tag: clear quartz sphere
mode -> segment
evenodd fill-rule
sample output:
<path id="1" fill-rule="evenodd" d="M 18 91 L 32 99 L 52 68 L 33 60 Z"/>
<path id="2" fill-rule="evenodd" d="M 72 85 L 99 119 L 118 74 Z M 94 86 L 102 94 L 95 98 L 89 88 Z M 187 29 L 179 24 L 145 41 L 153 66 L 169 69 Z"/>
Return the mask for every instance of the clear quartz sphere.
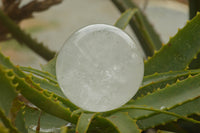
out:
<path id="1" fill-rule="evenodd" d="M 143 78 L 144 68 L 143 59 L 138 50 L 135 43 L 125 32 L 120 29 L 113 26 L 102 24 L 93 24 L 85 27 L 72 34 L 64 44 L 59 53 L 57 57 L 56 66 L 56 74 L 58 82 L 63 92 L 70 101 L 81 108 L 88 111 L 97 112 L 103 112 L 115 109 L 123 105 L 131 99 L 135 94 L 139 88 Z"/>

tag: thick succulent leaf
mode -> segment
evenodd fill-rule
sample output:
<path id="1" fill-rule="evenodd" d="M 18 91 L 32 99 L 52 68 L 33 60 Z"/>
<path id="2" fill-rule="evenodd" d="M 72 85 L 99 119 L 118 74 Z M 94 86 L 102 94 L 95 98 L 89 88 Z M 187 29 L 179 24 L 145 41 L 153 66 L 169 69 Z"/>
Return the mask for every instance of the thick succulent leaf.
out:
<path id="1" fill-rule="evenodd" d="M 79 118 L 76 128 L 76 132 L 79 133 L 87 133 L 87 131 L 89 127 L 92 120 L 96 114 L 97 113 L 82 113 Z"/>
<path id="2" fill-rule="evenodd" d="M 180 76 L 180 77 L 186 75 L 191 75 L 200 73 L 200 69 L 195 69 L 197 70 L 188 70 L 176 71 L 172 71 L 161 73 L 155 73 L 151 75 L 144 76 L 141 86 L 145 86 L 153 82 L 161 81 L 165 80 L 169 78 L 174 78 Z"/>
<path id="3" fill-rule="evenodd" d="M 5 72 L 9 72 L 5 70 L 1 70 L 0 73 L 0 108 L 4 110 L 5 114 L 8 116 L 9 113 L 12 105 L 12 103 L 14 99 L 17 95 L 17 93 L 14 88 L 17 87 L 15 86 L 17 85 L 12 83 L 12 79 L 14 78 L 13 76 L 9 75 L 10 74 Z"/>
<path id="4" fill-rule="evenodd" d="M 116 112 L 123 111 L 128 109 L 143 110 L 152 111 L 156 114 L 160 113 L 170 115 L 168 116 L 173 116 L 173 117 L 185 120 L 189 122 L 195 123 L 196 124 L 200 124 L 200 121 L 196 120 L 192 118 L 187 117 L 177 114 L 173 112 L 167 111 L 163 108 L 164 109 L 160 108 L 162 109 L 154 109 L 156 108 L 149 107 L 145 105 L 141 106 L 142 105 L 137 106 L 139 105 L 126 105 L 124 106 L 119 108 L 108 112 L 103 113 L 104 117 L 105 116 L 112 114 Z"/>
<path id="5" fill-rule="evenodd" d="M 28 76 L 20 70 L 19 67 L 14 66 L 10 61 L 9 58 L 5 57 L 0 51 L 0 64 L 1 64 L 7 68 L 8 68 L 12 69 L 14 73 L 15 73 L 17 77 L 20 76 L 18 77 L 23 78 L 25 79 L 24 83 L 25 82 L 31 86 L 31 87 L 40 91 L 44 90 L 40 87 L 40 86 L 33 82 L 31 78 L 33 76 L 31 75 Z M 57 95 L 46 90 L 46 91 L 43 92 L 43 94 L 47 95 L 49 97 L 51 93 L 51 96 L 55 99 L 60 99 L 58 100 L 62 101 L 63 104 L 65 104 L 65 106 L 70 107 L 72 109 L 77 109 L 77 107 L 75 105 L 65 98 L 58 96 Z M 51 85 L 50 83 L 47 85 Z M 39 81 L 42 82 L 44 81 Z M 46 86 L 45 88 L 47 88 Z"/>
<path id="6" fill-rule="evenodd" d="M 178 119 L 176 117 L 164 114 L 154 114 L 156 115 L 145 117 L 146 118 L 141 118 L 137 123 L 140 128 L 142 129 L 146 129 L 154 127 L 159 125 L 163 125 L 167 123 Z M 177 106 L 167 111 L 173 112 L 180 115 L 185 116 L 186 116 L 197 113 L 198 115 L 200 112 L 200 106 L 198 106 L 200 103 L 200 98 L 198 97 L 192 100 L 182 104 L 182 105 Z"/>
<path id="7" fill-rule="evenodd" d="M 171 70 L 174 71 L 182 70 L 188 67 L 189 64 L 199 51 L 200 49 L 200 37 L 199 39 L 200 31 L 200 14 L 198 13 L 196 17 L 195 17 L 190 21 L 188 21 L 186 25 L 183 29 L 179 30 L 177 34 L 172 38 L 169 41 L 169 42 L 160 49 L 159 52 L 155 53 L 154 56 L 149 59 L 145 63 L 145 75 L 149 75 L 154 73 L 157 72 L 166 72 Z"/>
<path id="8" fill-rule="evenodd" d="M 27 133 L 27 131 L 24 125 L 23 120 L 24 117 L 21 115 L 17 115 L 17 117 L 14 115 L 18 114 L 18 106 L 16 106 L 15 101 L 16 101 L 17 93 L 15 89 L 17 86 L 17 84 L 14 84 L 12 81 L 14 77 L 8 73 L 13 70 L 2 70 L 0 67 L 0 85 L 1 83 L 0 92 L 0 109 L 2 109 L 7 117 L 9 117 L 6 119 L 11 119 L 16 126 L 18 130 L 22 133 Z M 16 121 L 12 120 L 15 119 L 16 119 Z M 20 109 L 20 106 L 19 107 Z M 20 121 L 21 120 L 23 121 Z"/>
<path id="9" fill-rule="evenodd" d="M 115 26 L 123 30 L 126 28 L 133 16 L 137 11 L 137 9 L 128 9 L 123 13 L 122 14 L 119 19 L 118 19 L 114 25 Z"/>
<path id="10" fill-rule="evenodd" d="M 44 78 L 46 79 L 42 79 L 35 76 L 31 76 L 31 77 L 33 81 L 34 82 L 40 85 L 40 87 L 54 93 L 53 96 L 63 103 L 64 104 L 69 107 L 70 107 L 71 110 L 77 109 L 77 106 L 72 103 L 66 98 L 58 84 L 56 80 L 52 78 L 54 78 L 55 77 L 47 72 L 43 72 L 32 68 L 19 67 L 23 69 L 21 70 L 25 70 L 25 69 L 30 72 L 42 73 L 37 75 L 39 76 L 40 75 L 44 75 L 41 77 L 46 77 Z M 47 79 L 49 80 L 50 77 L 51 78 L 54 80 L 52 84 L 52 82 L 48 82 L 47 80 L 44 80 Z M 48 75 L 48 78 L 45 78 L 47 77 Z"/>
<path id="11" fill-rule="evenodd" d="M 108 117 L 105 118 L 110 121 L 115 126 L 116 130 L 120 133 L 140 133 L 140 131 L 138 127 L 137 128 L 136 120 L 134 120 L 127 114 L 129 113 L 120 112 L 116 113 Z"/>
<path id="12" fill-rule="evenodd" d="M 27 72 L 32 73 L 36 75 L 44 78 L 47 79 L 52 82 L 56 84 L 57 84 L 57 81 L 55 76 L 47 72 L 42 71 L 29 67 L 20 67 L 21 70 Z"/>
<path id="13" fill-rule="evenodd" d="M 16 89 L 27 99 L 32 103 L 40 108 L 46 112 L 53 115 L 66 120 L 73 123 L 76 123 L 78 116 L 76 115 L 71 116 L 71 112 L 69 108 L 67 108 L 61 103 L 56 99 L 52 96 L 54 95 L 50 93 L 49 92 L 44 90 L 37 85 L 32 83 L 32 84 L 26 82 L 25 79 L 21 78 L 20 78 L 11 71 L 9 71 L 10 75 L 12 75 L 12 82 L 16 84 L 17 84 Z M 5 72 L 6 70 L 1 65 L 0 69 L 0 73 L 4 73 L 6 74 L 2 74 L 2 78 L 6 78 L 6 76 L 5 75 L 9 72 Z M 26 80 L 30 78 L 28 77 L 26 77 Z"/>
<path id="14" fill-rule="evenodd" d="M 199 83 L 200 79 L 200 75 L 195 75 L 197 76 L 191 76 L 188 78 L 184 80 L 177 82 L 177 83 L 170 86 L 166 86 L 166 87 L 151 94 L 145 96 L 134 101 L 134 100 L 128 103 L 128 105 L 146 105 L 153 108 L 158 109 L 170 109 L 173 107 L 177 106 L 195 98 L 199 96 L 200 94 L 200 85 Z M 152 111 L 134 110 L 127 110 L 127 111 L 132 118 L 139 118 L 151 115 L 153 113 Z"/>
<path id="15" fill-rule="evenodd" d="M 134 99 L 136 99 L 140 97 L 144 96 L 157 90 L 157 89 L 161 89 L 165 87 L 166 85 L 170 85 L 174 83 L 176 83 L 177 80 L 182 80 L 186 78 L 190 75 L 195 75 L 199 73 L 200 71 L 199 69 L 195 70 L 190 70 L 178 71 L 174 71 L 163 73 L 156 73 L 152 75 L 146 76 L 144 77 L 142 85 L 136 94 L 133 98 Z"/>
<path id="16" fill-rule="evenodd" d="M 0 118 L 6 128 L 8 128 L 10 132 L 15 133 L 21 133 L 16 129 L 17 128 L 13 126 L 11 122 L 6 115 L 2 109 L 0 107 Z"/>
<path id="17" fill-rule="evenodd" d="M 177 77 L 173 78 L 169 78 L 165 80 L 161 81 L 154 82 L 147 85 L 139 88 L 139 89 L 132 99 L 135 100 L 140 99 L 140 98 L 150 94 L 157 91 L 158 90 L 165 88 L 167 86 L 174 84 L 178 81 L 179 81 L 179 79 L 183 80 L 183 79 L 187 78 L 187 74 L 186 76 Z"/>
<path id="18" fill-rule="evenodd" d="M 43 65 L 41 65 L 42 70 L 48 72 L 53 75 L 56 76 L 56 62 L 57 56 L 54 57 L 54 58 L 50 60 L 47 64 Z"/>
<path id="19" fill-rule="evenodd" d="M 40 88 L 43 87 L 42 88 L 49 90 L 42 93 L 48 96 L 50 96 L 57 100 L 62 102 L 62 104 L 66 105 L 64 106 L 70 107 L 71 110 L 77 109 L 77 106 L 76 106 L 67 99 L 64 97 L 63 96 L 63 92 L 62 94 L 61 90 L 57 84 L 55 84 L 55 85 L 48 82 L 42 79 L 37 78 L 33 76 L 28 76 L 19 69 L 21 68 L 16 67 L 10 62 L 9 58 L 4 57 L 4 56 L 0 51 L 0 64 L 1 64 L 8 68 L 13 69 L 15 74 L 18 74 L 16 75 L 22 78 L 23 78 L 27 79 L 24 81 L 29 84 L 32 87 L 39 90 L 40 91 L 44 90 Z M 39 86 L 34 83 L 34 82 L 39 83 L 40 84 L 42 85 L 40 86 L 42 87 Z M 31 78 L 35 79 L 33 83 L 32 79 Z M 51 93 L 52 92 L 54 92 L 57 94 Z M 55 70 L 54 68 L 51 69 Z M 51 66 L 50 64 L 49 66 Z M 50 91 L 51 91 L 50 93 L 49 91 Z"/>
<path id="20" fill-rule="evenodd" d="M 121 12 L 123 12 L 128 9 L 131 8 L 137 8 L 138 10 L 138 11 L 135 16 L 131 19 L 130 24 L 131 27 L 135 33 L 144 51 L 147 56 L 151 56 L 154 54 L 154 50 L 158 50 L 161 48 L 162 44 L 162 43 L 158 35 L 155 31 L 151 24 L 149 22 L 145 15 L 142 12 L 133 2 L 134 1 L 128 0 L 112 0 L 112 1 Z"/>
<path id="21" fill-rule="evenodd" d="M 33 88 L 23 80 L 18 78 L 15 78 L 15 82 L 17 82 L 19 83 L 19 87 L 18 85 L 17 89 L 22 92 L 20 93 L 25 97 L 31 102 L 35 105 L 37 106 L 46 112 L 56 116 L 60 118 L 62 118 L 70 122 L 75 123 L 76 123 L 77 119 L 77 116 L 74 115 L 72 118 L 71 113 L 71 112 L 69 108 L 67 108 L 64 106 L 58 101 L 49 95 L 49 97 L 48 97 L 42 93 L 44 92 L 44 93 L 46 92 L 42 90 L 40 91 Z"/>

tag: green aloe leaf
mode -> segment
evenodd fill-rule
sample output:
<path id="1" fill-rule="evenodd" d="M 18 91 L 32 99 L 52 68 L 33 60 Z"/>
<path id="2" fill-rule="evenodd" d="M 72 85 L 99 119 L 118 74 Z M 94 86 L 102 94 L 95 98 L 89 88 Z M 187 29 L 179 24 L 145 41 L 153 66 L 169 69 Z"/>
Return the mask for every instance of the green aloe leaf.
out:
<path id="1" fill-rule="evenodd" d="M 21 121 L 19 121 L 24 119 L 25 118 L 21 115 L 17 115 L 17 118 L 15 118 L 18 111 L 18 106 L 16 106 L 15 101 L 16 101 L 17 93 L 15 89 L 17 87 L 17 83 L 13 83 L 12 81 L 14 78 L 14 76 L 8 72 L 13 70 L 7 70 L 0 68 L 0 86 L 1 84 L 0 91 L 0 110 L 1 108 L 3 112 L 2 113 L 6 115 L 4 116 L 8 118 L 4 118 L 4 117 L 1 119 L 7 119 L 8 123 L 11 119 L 13 124 L 14 123 L 16 126 L 17 127 L 12 127 L 12 125 L 8 126 L 7 127 L 12 130 L 18 130 L 22 133 L 27 133 L 27 129 L 25 128 L 25 124 Z M 16 121 L 14 120 L 12 119 L 16 119 Z M 5 120 L 4 120 L 5 122 L 7 121 Z M 17 128 L 17 129 L 14 128 L 18 127 Z"/>
<path id="2" fill-rule="evenodd" d="M 158 121 L 154 122 L 154 116 L 159 113 L 163 115 L 163 113 L 166 117 L 167 116 L 171 119 L 181 119 L 194 124 L 198 124 L 199 126 L 200 122 L 200 121 L 196 120 L 192 118 L 186 117 L 183 115 L 181 115 L 171 111 L 166 111 L 162 109 L 155 109 L 151 107 L 143 106 L 137 106 L 127 105 L 112 111 L 110 112 L 114 113 L 116 111 L 121 111 L 119 110 L 123 111 L 125 109 L 129 109 L 142 110 L 146 110 L 156 112 L 153 116 L 148 116 L 147 118 L 143 118 L 139 119 L 138 120 L 137 124 L 138 123 L 141 129 L 144 129 L 145 124 L 149 125 L 151 126 L 147 128 L 153 128 L 158 125 L 154 124 L 157 122 L 161 122 L 158 124 L 167 124 L 163 122 L 167 122 L 160 119 L 155 119 Z M 147 120 L 147 123 L 144 123 L 143 119 Z M 108 112 L 107 113 L 108 115 Z"/>
<path id="3" fill-rule="evenodd" d="M 13 126 L 13 125 L 4 112 L 0 107 L 0 118 L 4 125 L 4 126 L 10 130 L 10 132 L 15 133 L 20 133 L 17 129 L 17 128 Z"/>
<path id="4" fill-rule="evenodd" d="M 21 94 L 25 97 L 31 102 L 35 105 L 37 106 L 46 112 L 56 116 L 60 118 L 62 118 L 70 122 L 75 123 L 76 123 L 77 119 L 77 116 L 75 116 L 71 117 L 71 113 L 70 108 L 67 108 L 61 104 L 58 100 L 51 97 L 51 93 L 49 96 L 45 95 L 46 92 L 42 90 L 37 90 L 33 88 L 28 84 L 21 79 L 17 78 L 15 78 L 15 82 L 18 82 L 19 84 L 20 85 L 16 88 L 21 92 Z"/>
<path id="5" fill-rule="evenodd" d="M 87 133 L 87 131 L 89 127 L 91 122 L 96 114 L 97 113 L 82 113 L 79 118 L 76 128 L 76 132 L 79 133 Z"/>
<path id="6" fill-rule="evenodd" d="M 21 71 L 19 67 L 14 66 L 10 61 L 8 57 L 5 57 L 0 51 L 0 64 L 1 64 L 5 67 L 13 70 L 13 71 L 19 79 L 20 78 L 24 78 L 26 83 L 30 85 L 31 87 L 40 91 L 44 90 L 37 84 L 33 82 L 31 78 L 34 76 L 31 75 L 27 76 L 26 74 Z M 49 97 L 50 97 L 51 94 L 51 97 L 62 102 L 62 103 L 66 105 L 64 106 L 70 107 L 73 111 L 73 109 L 77 109 L 77 107 L 75 105 L 65 98 L 58 96 L 57 95 L 46 90 L 42 93 L 45 95 Z M 42 85 L 46 84 L 46 86 L 42 86 L 46 89 L 50 85 L 52 87 L 50 83 L 45 83 L 45 82 L 40 80 L 41 84 Z M 59 92 L 58 89 L 57 92 Z M 61 92 L 60 94 L 62 95 Z M 52 89 L 51 87 L 50 89 Z"/>
<path id="7" fill-rule="evenodd" d="M 137 11 L 137 9 L 128 9 L 123 13 L 122 14 L 119 19 L 118 19 L 114 25 L 115 26 L 123 30 L 126 28 L 133 16 Z"/>
<path id="8" fill-rule="evenodd" d="M 174 71 L 162 73 L 156 73 L 152 75 L 146 76 L 144 77 L 142 85 L 136 94 L 133 98 L 133 99 L 137 99 L 138 98 L 146 95 L 150 93 L 154 92 L 159 89 L 161 89 L 167 86 L 172 84 L 177 82 L 176 81 L 185 79 L 186 78 L 191 75 L 195 75 L 199 73 L 200 73 L 200 70 L 198 69 L 195 70 L 188 70 L 178 71 Z"/>
<path id="9" fill-rule="evenodd" d="M 149 58 L 145 64 L 145 75 L 149 75 L 154 73 L 156 72 L 160 73 L 161 72 L 174 71 L 183 70 L 187 68 L 189 64 L 199 51 L 200 49 L 200 37 L 199 39 L 200 31 L 200 14 L 198 13 L 192 20 L 187 22 L 186 26 L 182 29 L 178 31 L 178 32 L 174 37 L 170 39 L 168 43 L 161 48 L 153 57 Z"/>
<path id="10" fill-rule="evenodd" d="M 172 71 L 161 73 L 155 73 L 151 75 L 144 76 L 143 81 L 141 85 L 141 86 L 145 86 L 153 82 L 156 82 L 165 80 L 169 78 L 174 78 L 179 76 L 190 75 L 196 74 L 200 73 L 200 69 L 195 69 L 197 70 L 186 70 L 176 71 Z"/>
<path id="11" fill-rule="evenodd" d="M 145 130 L 146 129 L 150 128 L 154 128 L 155 126 L 167 124 L 167 123 L 177 120 L 177 118 L 176 117 L 164 114 L 154 114 L 154 115 L 142 118 L 140 120 L 139 119 L 137 123 L 140 128 Z M 186 102 L 178 106 L 174 107 L 167 111 L 173 112 L 180 115 L 185 116 L 189 116 L 189 115 L 197 113 L 198 115 L 200 112 L 200 106 L 198 106 L 200 102 L 200 98 L 198 97 L 194 99 Z"/>
<path id="12" fill-rule="evenodd" d="M 37 85 L 29 81 L 32 81 L 28 78 L 30 77 L 26 77 L 26 80 L 23 78 L 18 77 L 14 72 L 10 71 L 9 71 L 1 66 L 0 67 L 0 73 L 2 78 L 6 78 L 7 73 L 8 73 L 13 77 L 11 81 L 16 84 L 16 89 L 18 92 L 19 90 L 21 94 L 32 103 L 46 112 L 53 115 L 66 120 L 73 123 L 76 123 L 78 116 L 76 115 L 71 116 L 71 113 L 70 108 L 65 107 L 63 104 L 53 97 L 53 94 L 49 92 L 44 90 Z M 27 83 L 26 81 L 27 80 L 31 83 Z M 11 82 L 10 84 L 12 84 Z"/>
<path id="13" fill-rule="evenodd" d="M 140 129 L 137 127 L 136 120 L 134 120 L 127 114 L 129 113 L 120 112 L 116 113 L 108 117 L 105 118 L 112 123 L 113 123 L 114 126 L 118 132 L 119 133 L 140 133 Z"/>
<path id="14" fill-rule="evenodd" d="M 14 88 L 18 85 L 13 83 L 12 82 L 12 81 L 14 77 L 10 75 L 8 74 L 10 73 L 5 73 L 9 71 L 3 70 L 0 68 L 1 69 L 0 72 L 0 107 L 5 113 L 7 117 L 9 113 L 12 105 L 12 103 L 14 99 L 15 97 L 16 99 L 17 93 Z"/>
<path id="15" fill-rule="evenodd" d="M 189 101 L 198 97 L 199 97 L 200 93 L 200 88 L 199 83 L 200 79 L 200 75 L 195 75 L 197 76 L 191 76 L 188 78 L 184 80 L 180 81 L 175 84 L 168 86 L 151 94 L 145 96 L 136 100 L 134 100 L 128 103 L 128 105 L 144 105 L 157 109 L 164 109 L 164 110 L 173 108 L 174 107 Z M 137 118 L 141 118 L 147 116 L 152 115 L 153 112 L 152 111 L 134 110 L 127 110 L 127 111 L 131 117 L 135 119 Z"/>

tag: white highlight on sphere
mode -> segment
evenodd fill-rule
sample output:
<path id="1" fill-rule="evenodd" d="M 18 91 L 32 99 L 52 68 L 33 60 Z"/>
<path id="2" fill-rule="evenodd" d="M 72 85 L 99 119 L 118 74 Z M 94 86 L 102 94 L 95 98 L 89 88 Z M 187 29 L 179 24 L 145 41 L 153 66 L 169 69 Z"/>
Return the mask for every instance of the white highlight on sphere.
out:
<path id="1" fill-rule="evenodd" d="M 81 108 L 88 111 L 97 112 L 102 112 L 112 110 L 119 107 L 123 105 L 127 102 L 134 96 L 138 89 L 143 79 L 144 67 L 142 56 L 139 53 L 135 43 L 127 34 L 120 29 L 113 26 L 102 24 L 96 24 L 94 25 L 87 26 L 72 34 L 64 44 L 57 57 L 56 66 L 56 73 L 58 82 L 63 92 L 70 101 Z"/>

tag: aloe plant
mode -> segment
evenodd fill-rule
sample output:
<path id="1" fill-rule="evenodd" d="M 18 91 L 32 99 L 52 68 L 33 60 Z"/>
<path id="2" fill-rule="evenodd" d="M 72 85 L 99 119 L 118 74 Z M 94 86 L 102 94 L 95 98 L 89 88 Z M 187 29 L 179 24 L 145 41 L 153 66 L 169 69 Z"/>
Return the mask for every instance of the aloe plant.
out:
<path id="1" fill-rule="evenodd" d="M 55 65 L 56 57 L 43 66 L 41 71 L 30 67 L 16 66 L 6 57 L 0 52 L 0 132 L 5 133 L 11 132 L 15 133 L 42 132 L 79 133 L 139 133 L 151 128 L 161 131 L 163 130 L 182 133 L 189 132 L 198 132 L 200 127 L 200 69 L 190 69 L 189 67 L 192 61 L 197 58 L 200 48 L 200 13 L 197 13 L 195 17 L 191 20 L 181 29 L 179 29 L 176 35 L 170 39 L 168 43 L 160 48 L 160 44 L 155 44 L 155 38 L 159 38 L 153 29 L 146 18 L 145 19 L 139 8 L 135 7 L 126 10 L 116 22 L 114 25 L 124 30 L 131 20 L 133 24 L 143 24 L 147 27 L 143 29 L 137 28 L 137 32 L 141 32 L 147 44 L 142 45 L 147 49 L 146 55 L 153 56 L 144 61 L 145 67 L 145 75 L 140 88 L 136 95 L 125 105 L 112 111 L 104 112 L 91 112 L 85 111 L 76 106 L 65 97 L 60 88 L 57 82 L 55 74 Z M 50 51 L 26 34 L 7 16 L 0 10 L 0 21 L 18 42 L 25 43 L 31 43 L 26 45 L 35 50 L 42 47 L 38 53 L 48 60 L 55 54 Z M 130 4 L 128 7 L 134 6 L 128 2 L 131 1 L 125 0 L 125 5 Z M 48 51 L 44 57 L 41 51 Z M 154 39 L 149 36 L 152 31 Z M 152 53 L 152 50 L 158 50 Z M 121 7 L 124 7 L 123 2 Z"/>

